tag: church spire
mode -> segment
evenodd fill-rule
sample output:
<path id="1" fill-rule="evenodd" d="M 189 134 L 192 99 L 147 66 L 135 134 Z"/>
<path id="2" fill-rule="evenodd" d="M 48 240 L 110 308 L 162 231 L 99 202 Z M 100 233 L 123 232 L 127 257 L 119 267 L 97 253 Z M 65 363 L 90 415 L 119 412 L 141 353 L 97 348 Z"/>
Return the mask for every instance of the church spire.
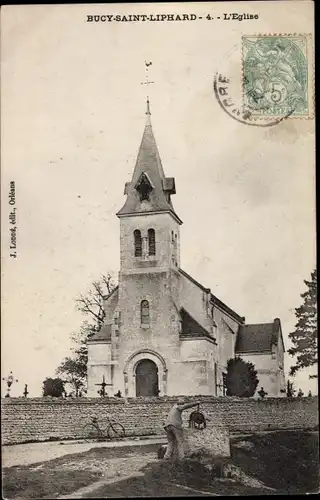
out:
<path id="1" fill-rule="evenodd" d="M 182 225 L 182 222 L 175 213 L 171 200 L 171 195 L 176 193 L 174 178 L 167 178 L 164 173 L 160 157 L 154 136 L 151 124 L 151 115 L 149 98 L 147 98 L 146 114 L 146 121 L 143 135 L 138 154 L 131 182 L 126 184 L 124 193 L 128 197 L 123 207 L 117 214 L 117 216 L 131 215 L 144 213 L 167 212 L 171 213 L 178 222 Z"/>
<path id="2" fill-rule="evenodd" d="M 145 116 L 146 114 L 146 126 L 150 126 L 151 128 L 151 117 L 150 104 L 149 97 L 147 97 L 146 106 L 146 111 Z"/>

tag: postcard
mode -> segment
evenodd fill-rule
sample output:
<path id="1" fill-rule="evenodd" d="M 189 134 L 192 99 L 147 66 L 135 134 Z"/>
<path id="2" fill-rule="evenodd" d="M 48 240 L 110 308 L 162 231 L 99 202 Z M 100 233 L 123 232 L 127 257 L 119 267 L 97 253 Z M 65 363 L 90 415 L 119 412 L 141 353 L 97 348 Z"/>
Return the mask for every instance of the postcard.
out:
<path id="1" fill-rule="evenodd" d="M 237 433 L 266 432 L 275 457 L 281 432 L 303 431 L 299 443 L 317 438 L 313 430 L 318 422 L 316 295 L 314 19 L 313 1 L 270 1 L 33 5 L 6 5 L 1 10 L 1 188 L 2 293 L 2 381 L 4 445 L 35 443 L 21 459 L 10 445 L 5 453 L 6 481 L 12 498 L 22 496 L 22 479 L 12 475 L 11 467 L 49 461 L 71 453 L 89 452 L 88 438 L 106 438 L 106 447 L 94 452 L 104 466 L 93 465 L 81 484 L 94 489 L 82 491 L 82 498 L 97 492 L 102 472 L 117 460 L 108 444 L 113 437 L 130 445 L 138 437 L 155 447 L 166 445 L 157 456 L 184 458 L 182 423 L 188 430 L 189 448 L 229 457 Z M 310 472 L 307 479 L 284 477 L 277 482 L 270 472 L 250 483 L 252 488 L 291 492 L 312 492 L 315 475 L 307 457 L 302 460 Z M 151 448 L 113 469 L 118 480 L 141 474 L 141 467 L 159 459 Z M 73 494 L 81 487 L 60 476 L 59 485 L 52 482 L 43 495 Z M 186 493 L 176 478 L 166 490 L 169 496 Z M 206 494 L 200 483 L 185 481 L 188 492 Z M 38 451 L 36 442 L 57 441 Z M 238 449 L 253 450 L 254 439 Z M 152 488 L 137 494 L 161 495 Z M 290 435 L 283 447 L 298 442 Z M 111 497 L 114 493 L 110 485 L 103 494 Z M 28 499 L 37 494 L 29 484 Z M 131 495 L 124 485 L 120 495 Z"/>

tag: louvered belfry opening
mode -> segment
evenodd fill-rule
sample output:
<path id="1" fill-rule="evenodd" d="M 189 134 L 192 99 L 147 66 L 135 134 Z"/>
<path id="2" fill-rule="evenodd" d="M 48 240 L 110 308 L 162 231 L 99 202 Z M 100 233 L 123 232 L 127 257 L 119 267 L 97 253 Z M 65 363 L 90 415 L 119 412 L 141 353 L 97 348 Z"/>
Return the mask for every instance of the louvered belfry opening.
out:
<path id="1" fill-rule="evenodd" d="M 147 176 L 143 173 L 142 173 L 136 186 L 136 190 L 138 191 L 140 197 L 140 201 L 150 200 L 150 194 L 153 188 Z"/>
<path id="2" fill-rule="evenodd" d="M 119 217 L 136 214 L 158 213 L 162 212 L 171 214 L 179 224 L 183 224 L 175 212 L 171 200 L 171 195 L 176 193 L 174 178 L 165 176 L 161 160 L 151 125 L 151 120 L 150 103 L 147 103 L 146 121 L 142 139 L 139 150 L 131 181 L 126 183 L 124 193 L 127 197 L 126 201 L 121 209 L 116 215 Z"/>
<path id="3" fill-rule="evenodd" d="M 153 229 L 149 229 L 148 232 L 148 239 L 149 255 L 154 256 L 156 253 L 156 249 L 155 234 L 155 230 Z"/>
<path id="4" fill-rule="evenodd" d="M 142 241 L 141 234 L 140 230 L 135 230 L 134 233 L 134 254 L 136 257 L 141 256 L 142 256 Z"/>

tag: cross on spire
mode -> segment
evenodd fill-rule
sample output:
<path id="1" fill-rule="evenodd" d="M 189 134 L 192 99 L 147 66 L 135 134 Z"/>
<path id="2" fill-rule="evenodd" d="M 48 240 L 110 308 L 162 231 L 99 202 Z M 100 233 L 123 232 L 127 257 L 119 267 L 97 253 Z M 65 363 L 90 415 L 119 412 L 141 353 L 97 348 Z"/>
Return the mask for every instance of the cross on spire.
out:
<path id="1" fill-rule="evenodd" d="M 152 128 L 151 123 L 151 116 L 149 96 L 146 96 L 146 122 L 131 182 L 126 183 L 124 194 L 128 196 L 121 210 L 116 214 L 120 218 L 123 216 L 139 214 L 166 212 L 172 215 L 178 224 L 182 224 L 182 222 L 176 214 L 173 208 L 171 200 L 171 195 L 176 193 L 174 178 L 166 177 L 164 172 Z M 146 77 L 145 81 L 140 83 L 147 86 L 156 82 L 149 81 L 149 69 L 153 62 L 145 62 L 145 67 Z"/>
<path id="2" fill-rule="evenodd" d="M 149 78 L 149 68 L 152 64 L 152 61 L 149 62 L 145 61 L 145 71 L 146 77 L 145 81 L 141 82 L 141 85 L 145 85 L 147 86 L 155 83 L 154 81 L 150 81 Z M 149 97 L 147 94 L 147 107 L 146 111 L 147 119 L 147 123 L 150 124 L 150 114 L 151 116 L 150 108 L 150 104 Z"/>
<path id="3" fill-rule="evenodd" d="M 156 83 L 153 81 L 149 81 L 149 68 L 152 64 L 152 61 L 149 62 L 145 61 L 145 65 L 146 79 L 144 82 L 141 82 L 141 85 L 148 85 Z"/>

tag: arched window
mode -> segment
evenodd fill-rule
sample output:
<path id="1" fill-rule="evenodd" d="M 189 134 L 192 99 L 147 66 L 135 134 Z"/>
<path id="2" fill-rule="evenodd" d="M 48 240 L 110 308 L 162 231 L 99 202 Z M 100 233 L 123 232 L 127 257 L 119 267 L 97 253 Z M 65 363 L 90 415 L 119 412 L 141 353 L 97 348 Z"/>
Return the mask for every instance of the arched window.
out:
<path id="1" fill-rule="evenodd" d="M 141 303 L 141 324 L 149 324 L 150 320 L 149 303 L 147 300 L 143 300 Z"/>
<path id="2" fill-rule="evenodd" d="M 142 256 L 142 241 L 141 234 L 140 230 L 135 230 L 134 233 L 134 255 L 137 256 Z"/>
<path id="3" fill-rule="evenodd" d="M 149 229 L 148 232 L 148 241 L 149 251 L 149 255 L 155 255 L 156 253 L 155 233 L 155 230 L 153 229 Z"/>

